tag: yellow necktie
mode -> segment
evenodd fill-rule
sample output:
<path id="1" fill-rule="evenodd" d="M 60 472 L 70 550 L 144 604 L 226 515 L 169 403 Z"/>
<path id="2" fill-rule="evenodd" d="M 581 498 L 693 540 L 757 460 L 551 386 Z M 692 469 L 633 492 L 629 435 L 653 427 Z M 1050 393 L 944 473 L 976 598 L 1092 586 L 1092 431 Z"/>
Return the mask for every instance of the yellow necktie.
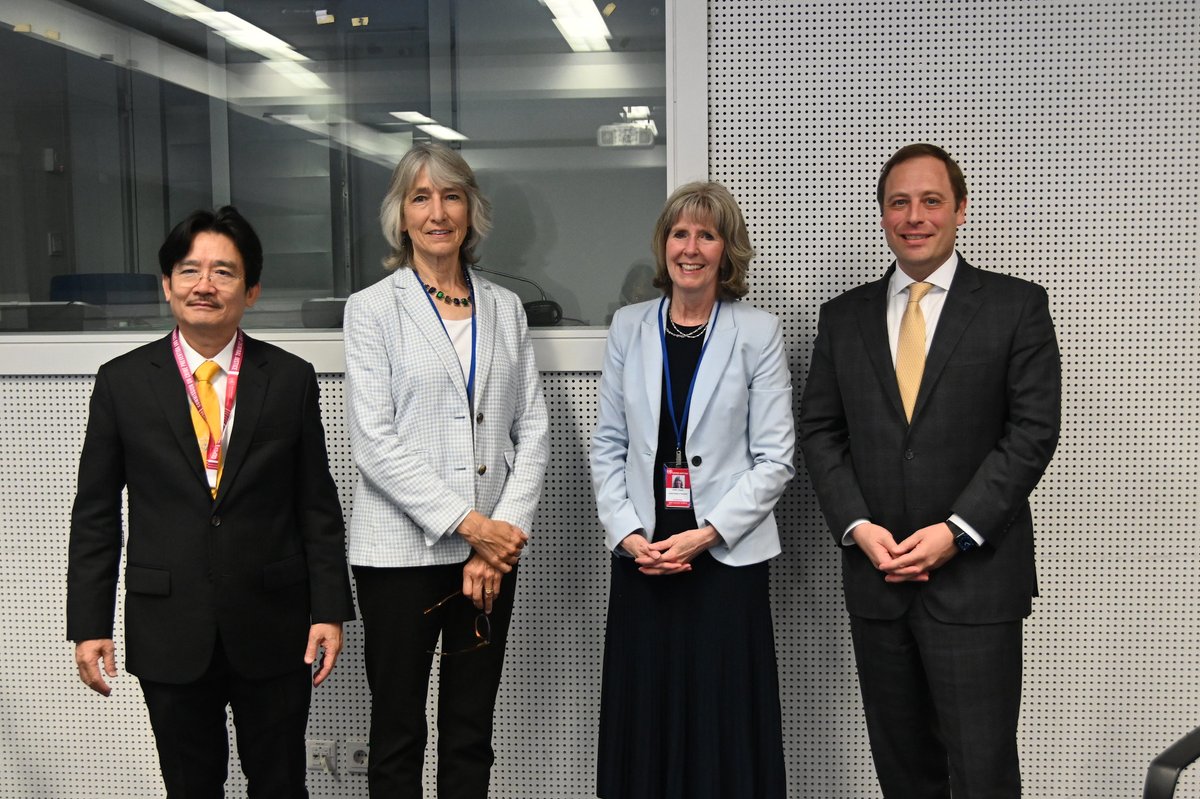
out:
<path id="1" fill-rule="evenodd" d="M 209 441 L 214 437 L 219 441 L 221 434 L 222 410 L 211 381 L 221 368 L 215 361 L 207 360 L 198 367 L 195 373 L 196 387 L 206 419 L 202 417 L 193 404 L 191 408 L 191 417 L 201 452 L 202 460 L 206 458 Z M 224 454 L 223 449 L 218 463 L 223 466 Z M 217 492 L 215 486 L 212 491 L 214 498 Z M 220 467 L 218 473 L 218 484 L 220 477 Z"/>
<path id="2" fill-rule="evenodd" d="M 926 331 L 924 317 L 919 304 L 921 300 L 933 286 L 929 283 L 920 282 L 910 284 L 908 300 L 901 322 L 897 347 L 896 376 L 906 417 L 910 422 L 922 379 L 926 355 Z"/>

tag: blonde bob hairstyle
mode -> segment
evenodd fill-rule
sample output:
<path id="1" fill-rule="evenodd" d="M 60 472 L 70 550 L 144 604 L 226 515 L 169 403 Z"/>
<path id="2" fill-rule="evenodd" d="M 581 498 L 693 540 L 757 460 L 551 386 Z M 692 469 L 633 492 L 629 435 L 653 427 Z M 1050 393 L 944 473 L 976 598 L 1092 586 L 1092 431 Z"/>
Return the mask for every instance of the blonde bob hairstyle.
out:
<path id="1" fill-rule="evenodd" d="M 672 285 L 666 263 L 665 246 L 670 230 L 682 219 L 686 218 L 698 223 L 712 226 L 724 245 L 724 252 L 718 275 L 718 300 L 733 300 L 745 296 L 749 290 L 746 280 L 749 264 L 755 255 L 741 211 L 736 201 L 723 185 L 712 181 L 688 183 L 678 188 L 668 199 L 654 229 L 652 247 L 656 260 L 656 270 L 653 285 L 671 295 Z"/>
<path id="2" fill-rule="evenodd" d="M 464 265 L 476 263 L 479 258 L 476 249 L 491 228 L 491 205 L 479 188 L 473 170 L 456 151 L 437 143 L 417 143 L 403 156 L 394 170 L 380 210 L 381 230 L 392 251 L 382 261 L 384 267 L 390 270 L 413 265 L 413 245 L 410 237 L 402 232 L 405 199 L 415 184 L 422 170 L 426 170 L 433 188 L 460 188 L 467 196 L 469 229 L 460 249 L 460 258 Z"/>

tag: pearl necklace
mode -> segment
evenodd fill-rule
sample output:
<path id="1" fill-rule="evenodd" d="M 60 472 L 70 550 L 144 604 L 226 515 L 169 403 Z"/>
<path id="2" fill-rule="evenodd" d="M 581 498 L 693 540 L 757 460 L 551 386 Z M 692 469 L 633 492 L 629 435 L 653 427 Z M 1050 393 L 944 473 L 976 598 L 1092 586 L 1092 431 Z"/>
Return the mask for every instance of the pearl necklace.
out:
<path id="1" fill-rule="evenodd" d="M 684 331 L 681 326 L 675 323 L 670 313 L 670 306 L 668 306 L 668 323 L 666 327 L 667 333 L 675 338 L 686 339 L 694 339 L 702 337 L 705 333 L 709 322 L 707 321 L 690 331 Z"/>

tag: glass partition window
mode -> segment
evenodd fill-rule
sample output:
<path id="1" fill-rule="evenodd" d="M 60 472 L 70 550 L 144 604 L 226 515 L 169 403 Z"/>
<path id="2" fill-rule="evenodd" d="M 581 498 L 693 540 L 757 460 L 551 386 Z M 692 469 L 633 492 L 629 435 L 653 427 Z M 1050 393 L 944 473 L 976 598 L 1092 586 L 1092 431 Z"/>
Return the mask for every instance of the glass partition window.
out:
<path id="1" fill-rule="evenodd" d="M 263 294 L 245 324 L 257 328 L 339 327 L 345 296 L 384 277 L 378 210 L 392 169 L 414 141 L 440 139 L 461 150 L 493 204 L 495 224 L 478 264 L 490 278 L 534 304 L 528 307 L 533 325 L 606 325 L 616 307 L 654 295 L 649 237 L 667 188 L 665 1 L 448 0 L 332 0 L 316 11 L 282 0 L 4 0 L 0 10 L 0 175 L 0 330 L 168 329 L 172 322 L 161 291 L 156 251 L 173 224 L 194 209 L 233 204 L 253 223 L 264 243 Z"/>

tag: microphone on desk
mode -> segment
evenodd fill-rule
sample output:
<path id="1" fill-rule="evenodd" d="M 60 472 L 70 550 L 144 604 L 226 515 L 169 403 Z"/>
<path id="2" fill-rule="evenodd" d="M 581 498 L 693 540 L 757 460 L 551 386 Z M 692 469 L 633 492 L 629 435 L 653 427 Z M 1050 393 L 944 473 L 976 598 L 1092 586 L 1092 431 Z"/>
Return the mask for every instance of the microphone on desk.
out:
<path id="1" fill-rule="evenodd" d="M 546 293 L 539 284 L 531 280 L 502 271 L 484 268 L 477 265 L 472 268 L 481 272 L 504 277 L 530 284 L 536 288 L 541 295 L 541 299 L 529 302 L 523 303 L 529 326 L 534 327 L 542 327 L 555 326 L 561 321 L 563 313 L 561 306 L 547 297 Z"/>

